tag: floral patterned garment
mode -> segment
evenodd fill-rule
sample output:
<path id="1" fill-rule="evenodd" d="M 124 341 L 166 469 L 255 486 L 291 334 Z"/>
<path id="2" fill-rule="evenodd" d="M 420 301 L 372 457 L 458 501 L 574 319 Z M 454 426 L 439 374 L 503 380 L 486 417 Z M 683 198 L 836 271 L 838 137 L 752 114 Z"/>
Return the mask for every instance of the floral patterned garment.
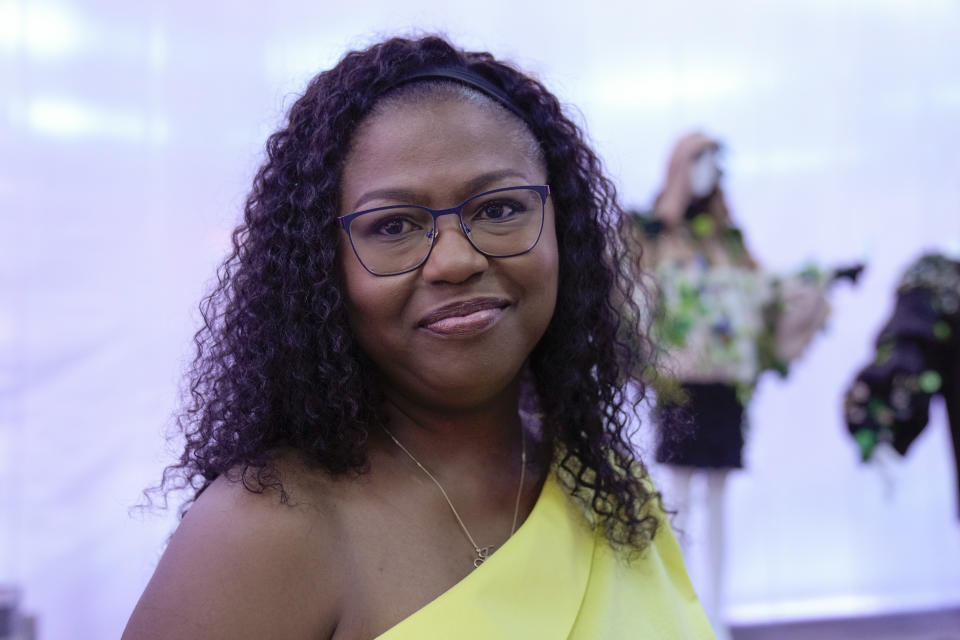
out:
<path id="1" fill-rule="evenodd" d="M 709 267 L 703 263 L 686 265 L 672 264 L 658 265 L 655 274 L 659 287 L 659 301 L 662 311 L 655 328 L 660 344 L 666 348 L 666 366 L 672 375 L 686 382 L 720 382 L 749 384 L 757 377 L 759 367 L 758 340 L 768 328 L 763 311 L 771 303 L 772 289 L 766 277 L 752 270 L 735 266 Z"/>
<path id="2" fill-rule="evenodd" d="M 778 277 L 757 269 L 738 266 L 710 266 L 703 260 L 688 264 L 658 264 L 655 273 L 658 288 L 660 311 L 654 326 L 656 339 L 665 351 L 665 366 L 671 377 L 684 382 L 712 383 L 721 382 L 736 386 L 741 396 L 748 395 L 762 370 L 773 369 L 785 374 L 788 363 L 799 355 L 822 325 L 827 311 L 824 294 L 827 282 L 819 272 L 809 269 L 797 276 Z"/>
<path id="3" fill-rule="evenodd" d="M 859 373 L 846 394 L 845 407 L 847 426 L 859 446 L 862 459 L 868 461 L 878 443 L 888 443 L 902 455 L 927 424 L 929 403 L 934 395 L 944 395 L 950 420 L 955 455 L 960 459 L 960 262 L 931 253 L 922 257 L 907 269 L 897 289 L 896 305 L 892 316 L 878 336 L 875 360 Z"/>

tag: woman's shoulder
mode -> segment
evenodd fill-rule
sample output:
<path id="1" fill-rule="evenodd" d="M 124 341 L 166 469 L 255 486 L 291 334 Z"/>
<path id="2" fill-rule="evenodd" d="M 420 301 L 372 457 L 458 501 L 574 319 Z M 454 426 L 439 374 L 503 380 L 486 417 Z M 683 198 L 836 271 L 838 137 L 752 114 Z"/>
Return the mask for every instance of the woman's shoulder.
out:
<path id="1" fill-rule="evenodd" d="M 221 476 L 205 489 L 182 519 L 129 622 L 124 638 L 204 637 L 208 638 L 329 637 L 337 623 L 343 571 L 339 561 L 341 536 L 335 497 L 323 489 L 335 483 L 319 474 L 310 474 L 292 458 L 280 457 L 272 468 L 282 482 L 282 489 L 268 482 L 263 487 L 238 470 Z"/>

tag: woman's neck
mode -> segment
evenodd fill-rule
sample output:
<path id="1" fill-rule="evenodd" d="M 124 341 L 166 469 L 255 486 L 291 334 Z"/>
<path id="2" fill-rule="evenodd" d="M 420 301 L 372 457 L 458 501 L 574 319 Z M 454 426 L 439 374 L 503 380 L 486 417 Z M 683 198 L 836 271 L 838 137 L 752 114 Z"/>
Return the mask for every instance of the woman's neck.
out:
<path id="1" fill-rule="evenodd" d="M 388 393 L 386 402 L 387 426 L 391 434 L 407 446 L 433 461 L 441 461 L 445 465 L 483 465 L 493 461 L 502 462 L 503 458 L 519 450 L 522 425 L 519 413 L 519 396 L 516 389 L 508 389 L 489 402 L 477 407 L 458 409 L 431 407 L 416 403 L 401 395 Z"/>

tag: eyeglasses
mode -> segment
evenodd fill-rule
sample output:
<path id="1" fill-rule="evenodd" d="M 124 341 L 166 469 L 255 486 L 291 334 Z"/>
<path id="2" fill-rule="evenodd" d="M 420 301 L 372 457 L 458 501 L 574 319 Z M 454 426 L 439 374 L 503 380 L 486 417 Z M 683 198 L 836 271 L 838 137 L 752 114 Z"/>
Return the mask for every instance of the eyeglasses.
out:
<path id="1" fill-rule="evenodd" d="M 426 262 L 438 237 L 437 220 L 442 215 L 457 215 L 463 232 L 474 249 L 488 257 L 505 258 L 527 253 L 535 247 L 541 234 L 546 200 L 550 194 L 549 185 L 500 188 L 474 195 L 456 206 L 439 210 L 416 205 L 400 205 L 380 207 L 348 214 L 338 218 L 360 263 L 370 273 L 377 276 L 397 275 L 415 270 Z"/>

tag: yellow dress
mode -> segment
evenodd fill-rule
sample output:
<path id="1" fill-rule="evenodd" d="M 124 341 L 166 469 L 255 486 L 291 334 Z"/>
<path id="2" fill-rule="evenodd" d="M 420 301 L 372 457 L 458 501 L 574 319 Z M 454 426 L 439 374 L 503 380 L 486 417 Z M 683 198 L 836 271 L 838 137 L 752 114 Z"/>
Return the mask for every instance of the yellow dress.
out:
<path id="1" fill-rule="evenodd" d="M 601 532 L 591 531 L 580 508 L 570 499 L 551 472 L 533 510 L 519 530 L 479 568 L 421 609 L 379 636 L 380 640 L 454 639 L 459 640 L 517 640 L 688 639 L 710 639 L 715 638 L 687 575 L 679 548 L 665 519 L 650 547 L 630 564 L 610 546 Z"/>

